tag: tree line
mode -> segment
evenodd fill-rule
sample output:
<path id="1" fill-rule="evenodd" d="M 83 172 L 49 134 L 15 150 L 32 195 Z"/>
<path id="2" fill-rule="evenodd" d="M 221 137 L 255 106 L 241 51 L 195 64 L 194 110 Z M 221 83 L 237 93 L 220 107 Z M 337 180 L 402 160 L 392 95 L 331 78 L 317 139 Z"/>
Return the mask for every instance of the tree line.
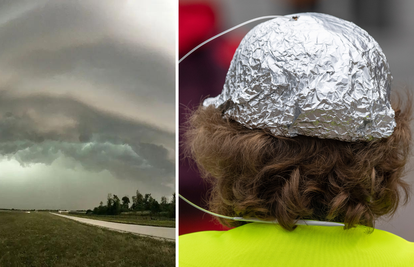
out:
<path id="1" fill-rule="evenodd" d="M 145 194 L 143 195 L 137 190 L 135 195 L 130 199 L 128 196 L 125 196 L 120 199 L 117 195 L 109 193 L 107 199 L 106 205 L 101 201 L 99 206 L 94 208 L 93 210 L 88 210 L 86 214 L 107 215 L 118 215 L 122 212 L 139 212 L 149 211 L 151 215 L 164 215 L 170 218 L 175 218 L 175 192 L 169 200 L 164 196 L 161 198 L 161 202 L 159 202 L 150 195 L 152 194 Z"/>

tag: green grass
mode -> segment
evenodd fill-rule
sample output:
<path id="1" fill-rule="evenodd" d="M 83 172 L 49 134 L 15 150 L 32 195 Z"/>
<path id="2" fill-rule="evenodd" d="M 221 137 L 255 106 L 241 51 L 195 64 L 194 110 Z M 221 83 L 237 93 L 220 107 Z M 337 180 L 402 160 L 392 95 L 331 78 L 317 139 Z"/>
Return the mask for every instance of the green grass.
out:
<path id="1" fill-rule="evenodd" d="M 96 215 L 76 214 L 71 213 L 69 214 L 63 214 L 66 215 L 79 217 L 98 220 L 111 222 L 131 224 L 142 225 L 152 226 L 169 227 L 175 227 L 175 220 L 163 220 L 161 219 L 151 220 L 149 216 L 134 215 L 130 214 L 126 215 L 120 214 L 122 215 Z"/>
<path id="2" fill-rule="evenodd" d="M 138 266 L 175 266 L 175 242 L 164 241 L 130 234 L 116 232 L 97 227 L 84 224 L 44 212 L 33 212 L 29 214 L 18 212 L 0 212 L 0 266 L 4 267 L 11 266 L 31 266 L 35 267 L 62 266 Z"/>

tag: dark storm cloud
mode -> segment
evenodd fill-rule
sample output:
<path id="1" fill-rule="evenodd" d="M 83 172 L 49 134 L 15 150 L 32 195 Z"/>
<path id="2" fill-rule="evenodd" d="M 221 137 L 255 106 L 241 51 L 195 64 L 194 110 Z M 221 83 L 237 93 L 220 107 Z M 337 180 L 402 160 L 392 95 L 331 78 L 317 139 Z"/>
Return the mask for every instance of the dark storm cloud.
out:
<path id="1" fill-rule="evenodd" d="M 174 175 L 174 161 L 170 154 L 174 147 L 167 149 L 168 145 L 174 144 L 174 134 L 147 124 L 116 116 L 93 108 L 79 101 L 69 98 L 39 95 L 15 98 L 3 93 L 0 97 L 0 154 L 16 159 L 23 165 L 33 163 L 41 163 L 50 164 L 61 155 L 75 159 L 87 170 L 97 171 L 108 170 L 116 177 L 126 179 L 138 179 L 157 183 L 155 184 L 172 183 Z"/>
<path id="2" fill-rule="evenodd" d="M 40 142 L 47 139 L 59 141 L 73 141 L 77 142 L 81 139 L 90 139 L 94 133 L 99 142 L 111 141 L 117 143 L 128 141 L 134 143 L 136 139 L 149 143 L 153 142 L 165 144 L 173 148 L 174 138 L 174 134 L 168 131 L 146 123 L 137 121 L 97 109 L 88 105 L 80 100 L 67 96 L 55 96 L 40 94 L 16 97 L 9 94 L 6 91 L 0 92 L 0 132 L 1 130 L 0 142 L 20 140 L 28 140 L 36 142 Z"/>
<path id="3" fill-rule="evenodd" d="M 71 201 L 69 195 L 88 192 L 91 203 L 83 203 L 81 207 L 88 207 L 114 188 L 118 188 L 118 194 L 126 194 L 139 188 L 155 196 L 170 195 L 174 190 L 175 113 L 174 20 L 174 4 L 167 0 L 115 1 L 90 0 L 86 1 L 0 1 L 0 166 L 0 197 L 10 191 L 28 192 L 35 206 L 44 204 L 37 195 L 46 196 L 41 186 L 36 186 L 36 192 L 31 193 L 27 186 L 36 185 L 38 181 L 58 196 L 62 195 L 60 187 L 72 188 L 63 204 L 74 207 L 80 204 Z M 8 202 L 7 197 L 0 200 L 2 205 Z"/>

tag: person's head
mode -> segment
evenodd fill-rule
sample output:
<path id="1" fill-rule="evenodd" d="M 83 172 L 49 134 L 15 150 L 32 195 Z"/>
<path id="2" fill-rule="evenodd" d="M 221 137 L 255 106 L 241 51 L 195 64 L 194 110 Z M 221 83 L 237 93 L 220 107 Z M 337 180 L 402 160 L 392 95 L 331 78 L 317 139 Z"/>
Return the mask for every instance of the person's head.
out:
<path id="1" fill-rule="evenodd" d="M 259 25 L 246 35 L 236 52 L 229 69 L 223 91 L 218 97 L 208 99 L 191 115 L 185 137 L 185 153 L 195 160 L 203 176 L 209 179 L 213 185 L 209 205 L 214 212 L 233 217 L 253 217 L 265 220 L 277 220 L 282 227 L 289 230 L 294 229 L 296 220 L 303 219 L 335 221 L 345 223 L 345 228 L 351 228 L 358 224 L 373 226 L 378 217 L 393 214 L 401 201 L 407 202 L 409 186 L 401 179 L 410 149 L 411 135 L 409 123 L 411 118 L 411 96 L 404 105 L 398 98 L 392 108 L 390 102 L 391 76 L 386 58 L 376 41 L 358 26 L 331 16 L 311 13 L 279 18 Z M 225 225 L 236 226 L 242 222 L 219 219 Z"/>
<path id="2" fill-rule="evenodd" d="M 213 184 L 208 207 L 214 212 L 233 217 L 254 217 L 266 220 L 277 220 L 282 227 L 289 230 L 294 229 L 296 220 L 305 219 L 340 222 L 344 222 L 347 229 L 358 224 L 372 226 L 378 217 L 393 214 L 401 201 L 406 202 L 408 198 L 409 185 L 402 180 L 405 165 L 409 155 L 411 138 L 410 124 L 411 114 L 411 102 L 407 102 L 405 106 L 398 100 L 394 106 L 397 126 L 390 137 L 368 142 L 348 142 L 314 137 L 300 136 L 291 138 L 273 136 L 269 131 L 261 129 L 249 129 L 230 119 L 223 118 L 221 110 L 212 106 L 199 108 L 191 115 L 185 137 L 186 154 L 194 159 L 203 176 Z M 239 226 L 242 222 L 220 219 L 220 222 L 228 226 Z"/>

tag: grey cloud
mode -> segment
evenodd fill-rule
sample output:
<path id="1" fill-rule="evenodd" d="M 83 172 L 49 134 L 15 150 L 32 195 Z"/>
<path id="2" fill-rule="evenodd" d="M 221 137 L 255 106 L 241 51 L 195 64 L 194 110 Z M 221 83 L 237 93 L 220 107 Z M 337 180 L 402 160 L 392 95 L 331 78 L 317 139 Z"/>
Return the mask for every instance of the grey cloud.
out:
<path id="1" fill-rule="evenodd" d="M 40 142 L 46 139 L 61 141 L 79 141 L 80 136 L 86 137 L 90 139 L 92 135 L 96 135 L 97 141 L 104 142 L 108 140 L 115 142 L 123 142 L 127 140 L 132 143 L 138 140 L 149 143 L 154 142 L 164 144 L 172 149 L 174 146 L 174 134 L 143 122 L 140 122 L 94 108 L 76 99 L 69 97 L 61 97 L 46 95 L 35 95 L 20 97 L 11 96 L 4 92 L 0 94 L 0 141 L 27 140 Z M 74 122 L 65 128 L 62 122 L 55 126 L 50 125 L 50 129 L 40 128 L 44 125 L 54 121 L 54 118 L 62 119 L 63 118 Z M 66 130 L 63 133 L 62 128 Z"/>
<path id="2" fill-rule="evenodd" d="M 32 143 L 26 144 L 26 148 L 18 150 L 8 156 L 17 160 L 24 166 L 33 163 L 43 163 L 49 165 L 55 160 L 62 156 L 75 160 L 86 170 L 96 172 L 107 170 L 115 177 L 122 179 L 136 179 L 147 184 L 155 182 L 156 186 L 171 183 L 174 178 L 174 163 L 164 159 L 168 156 L 165 151 L 153 149 L 146 154 L 142 154 L 138 151 L 133 150 L 128 144 L 96 143 L 74 143 L 50 141 L 46 141 L 41 143 Z M 152 160 L 154 154 L 160 156 L 159 160 Z"/>
<path id="3" fill-rule="evenodd" d="M 85 44 L 68 47 L 64 47 L 56 51 L 36 50 L 11 62 L 8 66 L 18 71 L 27 79 L 32 79 L 49 78 L 55 76 L 64 74 L 68 76 L 71 75 L 79 79 L 91 81 L 97 85 L 97 91 L 100 85 L 104 84 L 118 91 L 123 91 L 136 99 L 137 91 L 143 94 L 149 94 L 161 102 L 174 103 L 174 63 L 154 51 L 141 47 L 133 49 L 124 44 L 118 43 L 114 40 L 106 39 L 94 44 Z M 166 88 L 171 88 L 171 90 L 166 90 Z"/>
<path id="4" fill-rule="evenodd" d="M 93 14 L 92 10 L 88 9 L 86 5 L 80 5 L 71 1 L 61 1 L 44 1 L 38 3 L 19 16 L 11 19 L 2 25 L 0 29 L 0 35 L 2 38 L 0 49 L 4 50 L 6 49 L 10 50 L 28 43 L 34 40 L 48 40 L 49 36 L 57 37 L 67 35 L 68 40 L 76 41 L 76 34 L 91 34 L 90 37 L 96 36 L 96 30 L 105 27 L 100 18 Z M 21 5 L 18 3 L 8 3 L 8 12 L 15 12 L 27 6 L 27 4 Z M 44 43 L 45 47 L 50 47 L 51 44 Z"/>
<path id="5" fill-rule="evenodd" d="M 174 130 L 175 82 L 173 25 L 163 25 L 163 21 L 171 21 L 173 10 L 169 13 L 162 1 L 143 1 L 138 4 L 143 10 L 130 10 L 139 6 L 135 3 L 102 1 L 95 0 L 85 1 L 23 1 L 0 1 L 0 165 L 17 170 L 8 173 L 7 177 L 18 177 L 14 183 L 0 172 L 0 182 L 19 187 L 19 179 L 35 184 L 37 179 L 51 188 L 58 185 L 54 177 L 61 177 L 60 182 L 75 190 L 74 194 L 82 191 L 62 177 L 83 177 L 82 185 L 91 184 L 110 190 L 115 185 L 119 184 L 119 188 L 132 188 L 136 185 L 156 195 L 172 193 L 174 185 L 174 161 L 175 139 Z M 166 16 L 164 20 L 151 16 L 152 12 Z M 99 184 L 100 177 L 108 183 Z M 48 178 L 41 180 L 44 173 Z M 160 32 L 154 33 L 153 28 Z"/>
<path id="6" fill-rule="evenodd" d="M 46 76 L 75 72 L 77 67 L 81 67 L 84 76 L 88 79 L 102 79 L 106 82 L 115 83 L 120 82 L 132 86 L 137 82 L 152 86 L 140 88 L 142 90 L 150 90 L 163 100 L 174 103 L 174 90 L 164 90 L 174 85 L 174 62 L 172 57 L 168 59 L 157 51 L 120 40 L 108 30 L 107 26 L 111 21 L 98 15 L 92 3 L 80 5 L 69 1 L 50 1 L 45 4 L 41 4 L 29 11 L 24 15 L 4 24 L 0 28 L 0 51 L 5 52 L 17 49 L 19 53 L 9 62 L 9 67 L 16 68 L 22 75 L 29 75 L 33 77 Z M 60 38 L 67 40 L 67 44 L 47 43 Z M 22 44 L 34 44 L 37 40 L 41 43 L 37 46 L 27 46 Z"/>
<path id="7" fill-rule="evenodd" d="M 174 59 L 143 43 L 148 37 L 146 30 L 137 23 L 132 26 L 126 24 L 114 26 L 117 16 L 123 15 L 117 10 L 125 4 L 112 5 L 98 1 L 73 2 L 69 1 L 42 1 L 21 15 L 2 23 L 0 29 L 0 69 L 8 86 L 13 94 L 29 94 L 33 91 L 56 94 L 71 93 L 90 100 L 95 92 L 98 102 L 111 96 L 114 98 L 112 110 L 126 106 L 118 112 L 134 116 L 133 112 L 147 109 L 153 115 L 146 121 L 152 121 L 158 116 L 160 125 L 169 125 L 171 131 L 174 119 L 173 112 L 166 112 L 165 109 L 174 109 L 175 100 L 174 79 Z M 126 26 L 136 38 L 128 39 L 118 36 L 119 26 Z M 17 2 L 7 8 L 10 14 L 22 8 Z M 114 7 L 118 7 L 111 16 L 109 12 Z"/>
<path id="8" fill-rule="evenodd" d="M 144 123 L 130 120 L 94 109 L 74 99 L 41 95 L 17 98 L 7 96 L 3 93 L 0 97 L 0 153 L 10 158 L 14 158 L 24 165 L 32 163 L 41 163 L 50 164 L 61 155 L 72 158 L 78 162 L 87 170 L 98 172 L 104 170 L 108 170 L 116 177 L 123 179 L 139 179 L 140 181 L 153 182 L 160 185 L 174 182 L 174 160 L 169 157 L 169 152 L 166 146 L 173 150 L 174 146 L 174 134 L 167 132 Z M 47 120 L 52 120 L 63 115 L 75 122 L 63 132 L 60 131 L 62 126 L 58 125 L 53 129 L 53 124 L 46 130 L 41 126 L 47 124 Z M 33 117 L 29 114 L 38 114 Z"/>

